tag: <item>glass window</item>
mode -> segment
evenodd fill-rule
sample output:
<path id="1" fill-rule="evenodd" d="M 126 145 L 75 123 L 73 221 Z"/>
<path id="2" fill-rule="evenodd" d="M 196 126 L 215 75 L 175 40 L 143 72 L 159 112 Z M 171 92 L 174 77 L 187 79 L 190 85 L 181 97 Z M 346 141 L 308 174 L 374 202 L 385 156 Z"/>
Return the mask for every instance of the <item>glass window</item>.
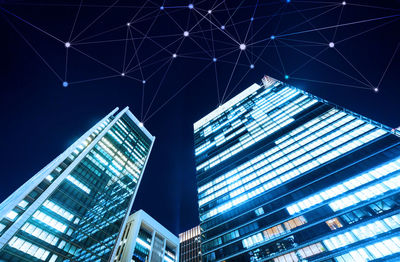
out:
<path id="1" fill-rule="evenodd" d="M 329 227 L 331 230 L 335 230 L 342 227 L 343 226 L 340 222 L 338 218 L 335 218 L 331 219 L 327 221 L 326 222 L 326 223 Z"/>

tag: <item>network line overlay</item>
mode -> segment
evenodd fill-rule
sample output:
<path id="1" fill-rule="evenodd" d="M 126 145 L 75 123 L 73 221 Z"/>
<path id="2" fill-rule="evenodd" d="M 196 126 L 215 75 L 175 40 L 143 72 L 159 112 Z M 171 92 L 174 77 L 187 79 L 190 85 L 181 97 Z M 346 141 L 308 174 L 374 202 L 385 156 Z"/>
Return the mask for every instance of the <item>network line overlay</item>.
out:
<path id="1" fill-rule="evenodd" d="M 207 85 L 215 96 L 215 104 L 222 104 L 235 94 L 238 86 L 249 81 L 267 67 L 271 75 L 301 86 L 318 86 L 341 92 L 346 90 L 377 93 L 391 85 L 388 80 L 393 74 L 393 69 L 398 53 L 400 40 L 397 34 L 400 14 L 398 4 L 392 1 L 288 1 L 277 0 L 269 1 L 161 1 L 139 0 L 129 4 L 118 0 L 107 3 L 75 0 L 66 2 L 36 1 L 27 2 L 3 1 L 0 6 L 0 19 L 4 20 L 5 29 L 9 29 L 32 53 L 33 57 L 45 67 L 54 83 L 53 87 L 67 90 L 87 86 L 91 83 L 108 81 L 125 87 L 139 97 L 137 114 L 140 121 L 146 123 L 187 88 L 195 88 L 197 80 L 207 78 Z M 179 79 L 173 76 L 179 72 Z"/>

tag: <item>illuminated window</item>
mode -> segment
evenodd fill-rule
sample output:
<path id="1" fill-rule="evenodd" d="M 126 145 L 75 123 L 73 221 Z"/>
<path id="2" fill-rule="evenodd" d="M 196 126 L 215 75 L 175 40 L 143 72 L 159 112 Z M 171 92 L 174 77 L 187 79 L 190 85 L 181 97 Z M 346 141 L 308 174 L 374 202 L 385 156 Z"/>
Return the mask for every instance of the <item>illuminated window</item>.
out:
<path id="1" fill-rule="evenodd" d="M 298 253 L 302 256 L 300 257 L 305 258 L 324 252 L 325 250 L 321 243 L 316 243 L 300 249 L 299 248 Z"/>
<path id="2" fill-rule="evenodd" d="M 14 221 L 18 215 L 19 214 L 12 210 L 6 215 L 6 219 L 7 218 L 12 221 Z"/>
<path id="3" fill-rule="evenodd" d="M 24 200 L 23 200 L 17 205 L 23 209 L 28 205 L 28 202 Z"/>
<path id="4" fill-rule="evenodd" d="M 89 194 L 90 194 L 91 190 L 86 186 L 72 176 L 68 174 L 67 179 L 68 180 L 85 192 Z"/>
<path id="5" fill-rule="evenodd" d="M 22 239 L 17 237 L 13 237 L 9 242 L 8 245 L 13 248 L 17 249 L 22 252 L 26 253 L 38 259 L 45 261 L 47 258 L 50 252 L 31 243 Z"/>
<path id="6" fill-rule="evenodd" d="M 302 95 L 290 104 L 281 107 L 279 106 L 300 94 L 300 92 L 286 87 L 280 90 L 276 93 L 272 93 L 270 97 L 265 96 L 260 99 L 257 105 L 254 106 L 255 109 L 250 112 L 251 117 L 256 120 L 245 124 L 245 128 L 247 131 L 244 135 L 240 137 L 241 143 L 235 145 L 195 168 L 198 170 L 203 169 L 205 170 L 214 166 L 234 155 L 246 148 L 280 129 L 294 121 L 291 117 L 303 110 L 318 102 L 312 98 Z M 228 125 L 230 121 L 232 123 L 231 127 L 226 130 L 212 142 L 208 141 L 194 149 L 196 156 L 215 145 L 221 145 L 241 132 L 239 131 L 226 137 L 223 135 L 229 132 L 243 119 L 233 121 L 247 111 L 243 106 L 229 112 L 231 116 L 235 115 L 235 116 L 214 128 L 210 126 L 204 130 L 203 136 L 206 136 L 210 133 L 215 132 L 220 128 Z M 264 111 L 267 108 L 278 108 L 280 109 L 271 114 L 265 114 Z"/>
<path id="7" fill-rule="evenodd" d="M 343 226 L 338 219 L 339 218 L 335 218 L 331 219 L 327 221 L 326 222 L 326 223 L 329 227 L 331 230 L 335 230 L 342 227 Z"/>
<path id="8" fill-rule="evenodd" d="M 377 168 L 375 168 L 343 182 L 339 184 L 324 190 L 287 207 L 289 214 L 293 214 L 314 206 L 322 202 L 343 194 L 348 191 L 385 176 L 394 172 L 400 170 L 400 159 L 396 159 Z M 371 198 L 377 195 L 386 192 L 385 186 L 400 179 L 400 175 L 398 179 L 390 179 L 391 183 L 386 181 L 357 192 L 353 194 L 340 199 L 329 204 L 334 211 L 345 208 L 349 206 Z M 397 187 L 392 185 L 395 189 Z"/>
<path id="9" fill-rule="evenodd" d="M 242 240 L 242 244 L 244 248 L 249 248 L 255 245 L 263 242 L 277 237 L 286 233 L 284 227 L 280 224 L 273 227 L 269 228 L 265 230 L 260 233 L 257 233 Z M 289 230 L 304 224 L 307 223 L 306 219 L 302 216 L 295 218 L 288 221 L 284 223 L 285 229 Z"/>
<path id="10" fill-rule="evenodd" d="M 323 252 L 326 251 L 322 244 L 321 243 L 317 243 L 305 247 L 300 249 L 295 252 L 291 252 L 277 257 L 272 260 L 275 262 L 295 262 L 300 261 L 299 256 L 304 259 L 318 254 Z M 295 254 L 297 253 L 298 255 Z"/>
<path id="11" fill-rule="evenodd" d="M 151 246 L 147 243 L 141 239 L 139 238 L 137 238 L 136 241 L 136 243 L 144 247 L 145 248 L 150 250 L 151 248 Z"/>
<path id="12" fill-rule="evenodd" d="M 61 216 L 70 221 L 73 219 L 73 214 L 72 214 L 54 203 L 51 201 L 47 200 L 43 203 L 43 207 L 44 206 L 54 212 Z"/>
<path id="13" fill-rule="evenodd" d="M 26 223 L 21 229 L 29 234 L 46 242 L 52 245 L 56 245 L 58 238 L 51 234 L 29 223 Z"/>
<path id="14" fill-rule="evenodd" d="M 362 201 L 364 201 L 383 194 L 390 190 L 400 188 L 400 175 L 396 176 L 376 184 L 363 189 L 356 192 L 352 194 L 334 201 L 329 204 L 333 211 L 337 211 L 348 207 L 356 204 Z"/>
<path id="15" fill-rule="evenodd" d="M 286 254 L 285 254 L 275 258 L 274 259 L 273 261 L 276 262 L 297 262 L 299 260 L 295 252 L 291 252 Z"/>
<path id="16" fill-rule="evenodd" d="M 277 225 L 262 232 L 266 240 L 267 239 L 271 239 L 276 237 L 285 233 L 285 231 L 281 225 Z"/>
<path id="17" fill-rule="evenodd" d="M 239 186 L 235 191 L 231 191 L 230 196 L 231 200 L 215 208 L 210 210 L 201 216 L 202 221 L 225 211 L 250 199 L 276 187 L 280 184 L 296 177 L 311 169 L 339 156 L 345 152 L 347 152 L 386 133 L 386 132 L 379 129 L 369 132 L 373 126 L 366 124 L 355 130 L 350 131 L 350 134 L 347 134 L 348 139 L 343 139 L 343 136 L 337 139 L 329 138 L 333 140 L 324 146 L 324 152 L 336 147 L 338 150 L 332 150 L 324 155 L 321 150 L 318 157 L 307 164 L 304 163 L 311 160 L 313 156 L 304 152 L 300 153 L 303 155 L 291 161 L 281 159 L 274 163 L 278 166 L 269 165 L 264 168 L 268 170 L 248 170 L 253 168 L 253 162 L 258 160 L 252 159 L 241 166 L 216 179 L 214 183 L 218 183 L 235 174 L 238 174 L 237 182 L 230 184 L 226 182 L 225 186 L 232 190 Z M 297 204 L 292 205 L 287 208 L 289 214 L 293 214 L 299 210 L 306 209 L 323 201 L 322 195 L 317 195 L 302 201 Z M 353 133 L 361 133 L 357 130 L 363 129 L 367 126 L 370 126 L 362 133 L 367 133 L 358 138 L 360 142 L 364 136 L 369 138 L 359 143 L 347 142 L 354 137 Z M 199 205 L 201 206 L 219 196 L 216 192 L 208 197 L 200 200 Z M 277 148 L 273 148 L 276 152 L 271 151 L 271 153 L 266 152 L 255 158 L 265 158 L 270 154 L 275 153 L 280 150 Z M 348 190 L 341 184 L 338 189 L 342 193 Z M 312 148 L 319 146 L 320 141 L 316 141 Z M 287 171 L 287 167 L 291 169 L 290 171 L 281 176 L 279 175 Z M 241 185 L 251 180 L 254 180 L 251 184 Z M 340 133 L 339 129 L 334 136 L 338 137 Z M 284 165 L 284 167 L 272 170 L 280 165 Z M 319 149 L 312 149 L 311 153 Z M 276 154 L 283 154 L 282 151 Z M 212 188 L 207 190 L 216 190 Z M 304 151 L 306 149 L 300 148 Z M 243 191 L 245 193 L 240 195 Z M 329 196 L 331 199 L 333 196 Z"/>
<path id="18" fill-rule="evenodd" d="M 392 222 L 399 218 L 399 214 L 392 216 L 383 220 L 379 220 L 365 225 L 353 228 L 348 231 L 323 240 L 323 242 L 327 248 L 331 251 L 342 247 L 368 238 L 372 238 L 397 227 L 400 225 L 400 223 L 394 223 Z"/>
<path id="19" fill-rule="evenodd" d="M 307 221 L 303 216 L 299 216 L 299 217 L 294 218 L 285 222 L 284 223 L 285 228 L 288 230 L 290 230 L 307 223 Z"/>
<path id="20" fill-rule="evenodd" d="M 175 262 L 175 260 L 166 255 L 165 254 L 164 259 L 165 261 L 170 262 Z"/>
<path id="21" fill-rule="evenodd" d="M 51 217 L 40 211 L 36 211 L 33 216 L 35 218 L 49 226 L 63 233 L 64 233 L 67 227 L 66 225 Z"/>
<path id="22" fill-rule="evenodd" d="M 391 255 L 396 254 L 400 252 L 400 241 L 399 237 L 392 237 L 394 238 L 387 239 L 365 247 L 354 250 L 340 256 L 336 257 L 337 262 L 358 261 L 370 261 Z"/>

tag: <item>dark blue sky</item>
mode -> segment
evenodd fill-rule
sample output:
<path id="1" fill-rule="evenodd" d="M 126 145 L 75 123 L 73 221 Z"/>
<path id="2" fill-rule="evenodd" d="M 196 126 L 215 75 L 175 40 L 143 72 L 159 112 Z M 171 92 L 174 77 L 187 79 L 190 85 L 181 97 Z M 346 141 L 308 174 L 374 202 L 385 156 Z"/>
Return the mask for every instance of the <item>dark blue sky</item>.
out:
<path id="1" fill-rule="evenodd" d="M 288 75 L 291 84 L 392 127 L 399 126 L 399 50 L 394 53 L 399 44 L 399 1 L 348 1 L 344 7 L 340 1 L 317 2 L 292 0 L 289 4 L 284 1 L 229 1 L 230 3 L 207 1 L 194 2 L 194 9 L 190 9 L 180 1 L 143 1 L 135 6 L 128 2 L 118 1 L 110 8 L 114 1 L 83 1 L 78 17 L 79 1 L 0 1 L 0 29 L 3 37 L 0 43 L 1 83 L 0 109 L 2 113 L 2 127 L 0 132 L 1 164 L 0 202 L 4 199 L 72 143 L 77 138 L 114 108 L 128 106 L 156 138 L 154 147 L 134 204 L 134 210 L 143 209 L 173 232 L 177 234 L 198 224 L 195 165 L 193 158 L 193 123 L 218 106 L 224 94 L 226 100 L 255 82 L 259 82 L 265 73 L 282 81 Z M 67 64 L 64 42 L 71 40 Z M 246 43 L 246 50 L 240 51 L 238 43 Z M 380 81 L 379 92 L 372 91 Z M 68 87 L 62 87 L 63 80 L 70 83 Z M 131 22 L 133 28 L 127 29 L 126 22 Z M 335 42 L 335 48 L 329 48 L 329 42 Z M 189 31 L 189 37 L 182 36 L 185 30 Z M 178 58 L 171 58 L 175 52 Z M 123 78 L 120 72 L 127 72 Z M 270 40 L 272 34 L 277 38 Z"/>

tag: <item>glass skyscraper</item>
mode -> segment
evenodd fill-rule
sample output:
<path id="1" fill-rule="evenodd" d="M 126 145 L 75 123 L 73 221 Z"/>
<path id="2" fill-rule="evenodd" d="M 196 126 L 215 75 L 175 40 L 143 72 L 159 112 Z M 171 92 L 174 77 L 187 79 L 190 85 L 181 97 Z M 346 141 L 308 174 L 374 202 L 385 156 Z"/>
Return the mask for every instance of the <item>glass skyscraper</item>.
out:
<path id="1" fill-rule="evenodd" d="M 152 146 L 155 138 L 145 129 L 127 108 L 120 111 L 116 108 L 81 137 L 65 151 L 23 185 L 0 205 L 0 261 L 110 261 L 115 253 L 115 247 L 121 238 L 123 228 L 126 223 Z"/>
<path id="2" fill-rule="evenodd" d="M 202 261 L 201 254 L 201 235 L 200 226 L 196 226 L 196 227 L 190 229 L 180 234 L 179 233 L 180 247 L 179 251 L 180 249 L 179 261 L 182 262 L 200 262 Z"/>
<path id="3" fill-rule="evenodd" d="M 260 85 L 254 84 L 194 124 L 195 152 L 203 261 L 340 261 L 397 261 L 400 254 L 400 138 L 398 130 L 392 129 L 293 87 L 266 76 Z"/>

